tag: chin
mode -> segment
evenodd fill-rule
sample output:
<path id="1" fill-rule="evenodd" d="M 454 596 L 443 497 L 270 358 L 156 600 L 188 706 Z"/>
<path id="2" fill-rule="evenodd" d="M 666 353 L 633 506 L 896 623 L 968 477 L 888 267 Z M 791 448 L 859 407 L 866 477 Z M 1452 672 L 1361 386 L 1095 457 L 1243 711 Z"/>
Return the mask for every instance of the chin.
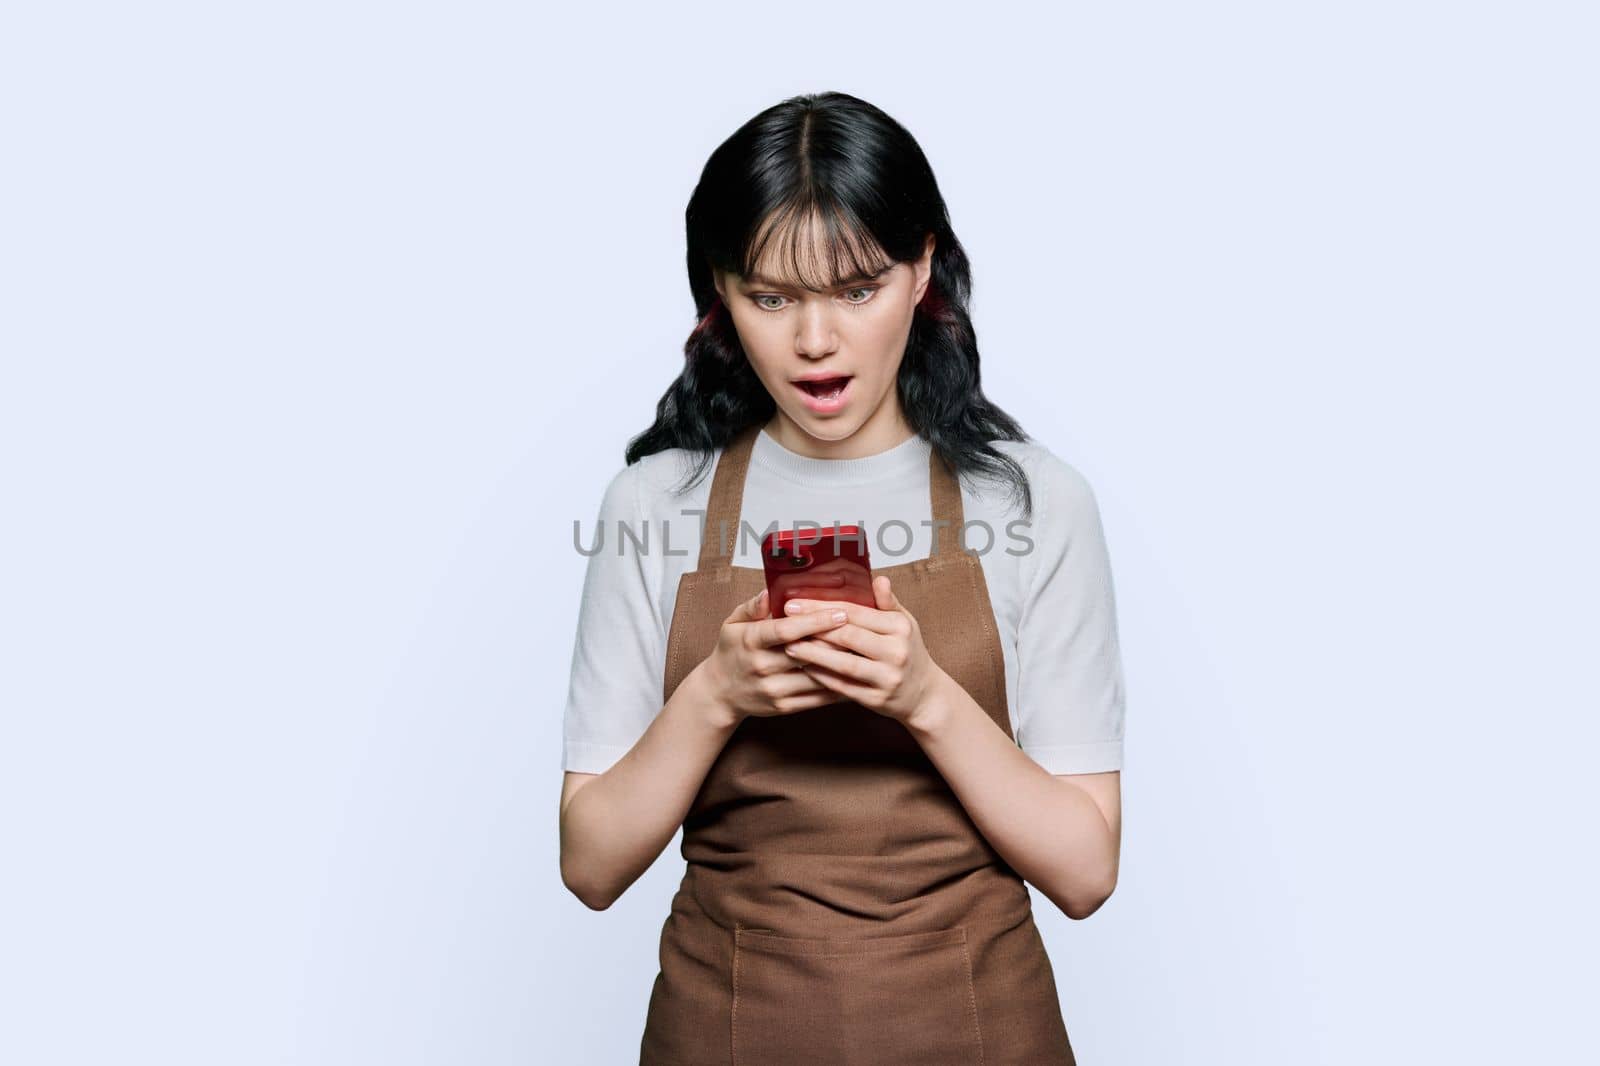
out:
<path id="1" fill-rule="evenodd" d="M 817 440 L 833 442 L 845 440 L 854 434 L 861 426 L 861 422 L 853 419 L 848 422 L 836 419 L 820 419 L 809 412 L 790 413 L 791 420 L 803 431 Z"/>

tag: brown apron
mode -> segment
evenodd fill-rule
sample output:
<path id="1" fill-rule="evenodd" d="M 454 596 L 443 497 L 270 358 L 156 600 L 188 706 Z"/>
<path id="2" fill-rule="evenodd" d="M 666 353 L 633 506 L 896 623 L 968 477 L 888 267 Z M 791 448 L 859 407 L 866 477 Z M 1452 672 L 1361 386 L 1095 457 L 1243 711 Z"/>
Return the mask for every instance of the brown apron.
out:
<path id="1" fill-rule="evenodd" d="M 687 869 L 663 927 L 655 979 L 641 1045 L 641 1066 L 966 1066 L 1074 1066 L 1053 975 L 1022 879 L 984 839 L 940 773 L 902 725 L 851 700 L 788 715 L 744 718 L 713 763 L 684 821 L 682 847 Z M 891 577 L 896 596 L 917 619 L 931 655 L 1011 738 L 1001 648 L 979 555 L 958 547 L 963 508 L 957 480 L 934 451 L 929 463 L 935 550 L 928 558 L 874 569 Z M 750 427 L 730 442 L 715 465 L 697 570 L 681 576 L 666 654 L 664 698 L 712 651 L 725 617 L 764 586 L 763 570 L 732 565 L 748 461 L 759 427 Z"/>

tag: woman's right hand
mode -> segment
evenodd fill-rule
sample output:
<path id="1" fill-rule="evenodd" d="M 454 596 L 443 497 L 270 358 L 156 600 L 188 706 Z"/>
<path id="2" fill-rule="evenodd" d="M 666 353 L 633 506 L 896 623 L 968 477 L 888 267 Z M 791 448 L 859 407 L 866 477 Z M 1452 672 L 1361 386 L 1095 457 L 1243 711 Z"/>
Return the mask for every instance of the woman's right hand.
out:
<path id="1" fill-rule="evenodd" d="M 845 624 L 844 611 L 818 610 L 781 618 L 771 618 L 767 591 L 763 589 L 757 596 L 738 605 L 722 624 L 716 646 L 702 664 L 717 700 L 736 721 L 750 715 L 762 717 L 784 715 L 841 701 L 841 695 L 814 680 L 782 649 L 786 643 Z"/>

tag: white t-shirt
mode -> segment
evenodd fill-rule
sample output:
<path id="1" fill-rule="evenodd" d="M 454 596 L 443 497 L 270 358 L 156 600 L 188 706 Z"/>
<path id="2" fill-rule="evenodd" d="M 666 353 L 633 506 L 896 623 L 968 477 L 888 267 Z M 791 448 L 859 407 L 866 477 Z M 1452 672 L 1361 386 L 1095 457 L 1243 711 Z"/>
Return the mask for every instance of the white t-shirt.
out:
<path id="1" fill-rule="evenodd" d="M 1028 473 L 1035 511 L 1029 523 L 1006 482 L 963 476 L 964 546 L 979 553 L 1004 654 L 1006 691 L 1012 731 L 1022 749 L 1051 774 L 1075 774 L 1121 770 L 1124 727 L 1124 686 L 1109 558 L 1094 493 L 1080 472 L 1036 442 L 994 441 Z M 690 471 L 690 452 L 672 448 L 623 467 L 609 482 L 595 524 L 579 524 L 575 544 L 588 556 L 564 717 L 564 769 L 602 773 L 628 752 L 661 709 L 666 643 L 680 576 L 696 568 L 714 465 L 680 495 L 672 491 Z M 776 522 L 780 528 L 857 524 L 864 526 L 872 566 L 890 566 L 927 557 L 932 546 L 928 442 L 917 435 L 879 454 L 853 459 L 820 459 L 791 452 L 762 430 L 753 445 L 743 494 L 741 523 L 733 565 L 761 569 L 760 536 Z"/>

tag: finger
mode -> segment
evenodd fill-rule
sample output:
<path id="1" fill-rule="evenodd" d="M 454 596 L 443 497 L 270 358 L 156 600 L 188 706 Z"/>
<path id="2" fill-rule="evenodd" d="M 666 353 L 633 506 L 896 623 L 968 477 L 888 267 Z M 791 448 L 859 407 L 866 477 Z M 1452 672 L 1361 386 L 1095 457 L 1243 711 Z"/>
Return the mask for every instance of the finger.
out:
<path id="1" fill-rule="evenodd" d="M 841 702 L 844 698 L 838 693 L 819 684 L 814 691 L 794 696 L 784 697 L 774 703 L 780 712 L 785 714 L 822 707 Z"/>
<path id="2" fill-rule="evenodd" d="M 785 602 L 785 614 L 794 614 L 823 609 L 836 603 L 849 602 L 830 597 L 825 593 L 838 589 L 823 589 L 809 586 L 790 590 L 789 595 Z"/>
<path id="3" fill-rule="evenodd" d="M 770 619 L 759 622 L 753 632 L 753 638 L 758 645 L 768 647 L 789 642 L 843 624 L 847 617 L 841 610 L 818 610 L 776 619 Z"/>
<path id="4" fill-rule="evenodd" d="M 779 644 L 773 647 L 759 647 L 748 650 L 748 673 L 753 676 L 760 677 L 795 671 L 798 666 L 796 661 L 784 653 L 783 649 L 786 645 Z"/>
<path id="5" fill-rule="evenodd" d="M 864 685 L 817 665 L 807 665 L 802 668 L 804 672 L 823 686 L 842 697 L 864 704 L 875 697 L 878 691 L 873 687 Z"/>
<path id="6" fill-rule="evenodd" d="M 884 665 L 876 661 L 813 639 L 803 639 L 786 646 L 784 653 L 805 664 L 821 666 L 834 673 L 870 686 L 879 687 L 887 680 Z"/>
<path id="7" fill-rule="evenodd" d="M 768 617 L 767 589 L 763 588 L 756 596 L 741 602 L 727 618 L 726 622 L 749 622 L 761 620 Z"/>
<path id="8" fill-rule="evenodd" d="M 798 601 L 803 605 L 795 609 L 795 601 L 790 600 L 785 613 L 797 609 L 802 617 L 821 612 L 820 607 L 827 607 L 844 610 L 848 622 L 877 633 L 894 634 L 904 632 L 904 619 L 896 612 L 885 611 L 849 602 Z"/>
<path id="9" fill-rule="evenodd" d="M 892 589 L 890 578 L 886 575 L 878 575 L 873 578 L 872 585 L 875 599 L 879 609 L 886 611 L 899 610 L 901 606 Z"/>
<path id="10" fill-rule="evenodd" d="M 789 698 L 828 690 L 803 670 L 797 662 L 789 660 L 787 664 L 789 669 L 777 674 L 765 683 L 768 693 L 775 699 Z"/>
<path id="11" fill-rule="evenodd" d="M 814 635 L 811 639 L 825 642 L 877 661 L 888 661 L 897 646 L 897 638 L 876 633 L 849 622 Z"/>

